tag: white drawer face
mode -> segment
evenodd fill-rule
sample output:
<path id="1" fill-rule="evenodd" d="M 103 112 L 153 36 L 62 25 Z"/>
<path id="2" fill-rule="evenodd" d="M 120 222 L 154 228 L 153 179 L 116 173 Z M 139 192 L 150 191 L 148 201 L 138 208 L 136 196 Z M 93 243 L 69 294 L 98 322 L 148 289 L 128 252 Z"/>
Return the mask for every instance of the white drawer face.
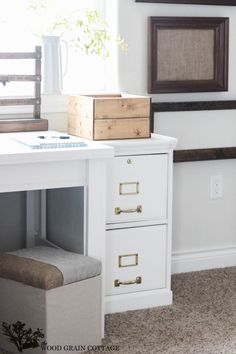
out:
<path id="1" fill-rule="evenodd" d="M 122 294 L 132 292 L 164 288 L 166 283 L 166 225 L 153 226 L 133 228 L 114 230 L 107 231 L 106 236 L 106 295 Z M 135 282 L 134 284 L 128 284 Z"/>
<path id="2" fill-rule="evenodd" d="M 107 212 L 107 222 L 110 223 L 138 221 L 155 219 L 156 220 L 165 219 L 167 214 L 167 200 L 168 154 L 159 154 L 157 155 L 125 156 L 119 157 L 115 157 L 110 163 L 108 170 Z"/>

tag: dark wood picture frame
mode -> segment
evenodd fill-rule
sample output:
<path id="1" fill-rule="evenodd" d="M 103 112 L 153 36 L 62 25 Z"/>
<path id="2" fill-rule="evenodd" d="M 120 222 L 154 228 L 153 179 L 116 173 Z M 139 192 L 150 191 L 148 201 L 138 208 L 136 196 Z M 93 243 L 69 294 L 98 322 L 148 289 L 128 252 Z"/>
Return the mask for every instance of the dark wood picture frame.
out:
<path id="1" fill-rule="evenodd" d="M 136 2 L 145 3 L 161 3 L 180 4 L 191 4 L 210 5 L 217 5 L 232 6 L 236 6 L 236 0 L 136 0 Z"/>
<path id="2" fill-rule="evenodd" d="M 203 92 L 228 91 L 228 46 L 229 24 L 229 18 L 221 17 L 149 17 L 148 59 L 148 93 L 169 93 L 192 92 Z M 189 31 L 190 35 L 197 32 L 192 30 L 205 30 L 202 33 L 210 35 L 212 43 L 209 42 L 210 46 L 208 55 L 213 58 L 211 64 L 212 76 L 207 79 L 199 79 L 186 78 L 182 79 L 158 79 L 158 66 L 162 61 L 164 66 L 168 65 L 168 61 L 158 59 L 158 53 L 163 49 L 162 53 L 169 53 L 168 58 L 170 58 L 172 49 L 171 42 L 162 40 L 158 41 L 158 37 L 164 33 L 171 33 L 172 37 L 178 32 L 179 37 L 183 31 L 181 30 Z M 170 73 L 172 68 L 174 73 L 178 72 L 178 68 L 173 66 L 176 62 L 172 62 L 169 67 L 167 66 L 166 72 Z M 193 62 L 192 68 L 197 61 L 195 54 L 191 59 Z M 191 48 L 184 53 L 191 57 Z M 202 36 L 198 35 L 199 41 L 202 41 Z M 169 47 L 166 52 L 166 45 L 169 45 Z M 176 63 L 177 66 L 182 63 Z M 207 66 L 209 61 L 206 60 Z M 162 70 L 159 75 L 163 74 Z M 180 54 L 180 57 L 185 54 Z M 194 70 L 192 70 L 194 75 Z"/>

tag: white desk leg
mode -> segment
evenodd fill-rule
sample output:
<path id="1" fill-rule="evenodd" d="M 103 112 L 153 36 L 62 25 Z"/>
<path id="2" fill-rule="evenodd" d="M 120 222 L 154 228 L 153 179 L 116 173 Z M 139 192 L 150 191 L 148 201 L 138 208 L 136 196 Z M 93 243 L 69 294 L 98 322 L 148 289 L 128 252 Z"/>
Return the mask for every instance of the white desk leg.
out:
<path id="1" fill-rule="evenodd" d="M 86 206 L 87 213 L 87 255 L 101 260 L 102 264 L 102 331 L 103 331 L 102 335 L 104 336 L 104 315 L 105 279 L 105 241 L 106 219 L 106 164 L 105 160 L 90 160 L 88 162 L 87 177 L 88 175 L 87 196 L 87 208 Z"/>

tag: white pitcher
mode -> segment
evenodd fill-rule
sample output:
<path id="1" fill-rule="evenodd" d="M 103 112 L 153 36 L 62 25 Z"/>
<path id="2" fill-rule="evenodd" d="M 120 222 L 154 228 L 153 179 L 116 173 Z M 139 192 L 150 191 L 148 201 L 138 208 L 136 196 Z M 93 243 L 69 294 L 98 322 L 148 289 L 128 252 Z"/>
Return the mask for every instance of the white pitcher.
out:
<path id="1" fill-rule="evenodd" d="M 43 94 L 61 94 L 63 87 L 63 77 L 66 73 L 67 69 L 68 49 L 66 41 L 61 41 L 60 36 L 49 36 L 45 36 L 42 38 L 43 42 Z M 66 48 L 65 71 L 63 74 L 62 69 L 62 43 L 64 43 Z"/>

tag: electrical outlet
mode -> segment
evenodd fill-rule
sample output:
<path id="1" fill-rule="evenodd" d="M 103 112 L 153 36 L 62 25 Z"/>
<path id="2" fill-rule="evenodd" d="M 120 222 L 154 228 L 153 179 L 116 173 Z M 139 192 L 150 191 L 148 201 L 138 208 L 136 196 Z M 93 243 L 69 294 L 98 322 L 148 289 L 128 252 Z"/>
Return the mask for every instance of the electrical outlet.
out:
<path id="1" fill-rule="evenodd" d="M 223 176 L 221 175 L 217 175 L 215 176 L 211 176 L 210 179 L 210 199 L 219 199 L 223 198 Z"/>

